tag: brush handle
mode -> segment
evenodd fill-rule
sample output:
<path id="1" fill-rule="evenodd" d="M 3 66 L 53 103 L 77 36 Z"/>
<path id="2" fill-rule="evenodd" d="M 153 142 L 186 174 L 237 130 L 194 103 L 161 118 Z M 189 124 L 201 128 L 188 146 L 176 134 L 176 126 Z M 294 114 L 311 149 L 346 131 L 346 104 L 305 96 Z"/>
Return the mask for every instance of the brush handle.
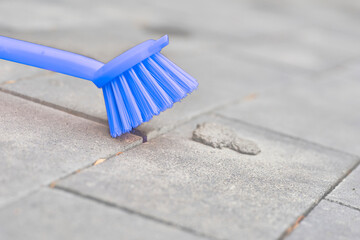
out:
<path id="1" fill-rule="evenodd" d="M 57 49 L 36 44 L 6 37 L 0 35 L 0 59 L 2 59 L 24 64 L 44 69 L 53 71 L 88 80 L 93 80 L 95 72 L 103 66 L 103 63 L 93 59 L 77 54 Z"/>

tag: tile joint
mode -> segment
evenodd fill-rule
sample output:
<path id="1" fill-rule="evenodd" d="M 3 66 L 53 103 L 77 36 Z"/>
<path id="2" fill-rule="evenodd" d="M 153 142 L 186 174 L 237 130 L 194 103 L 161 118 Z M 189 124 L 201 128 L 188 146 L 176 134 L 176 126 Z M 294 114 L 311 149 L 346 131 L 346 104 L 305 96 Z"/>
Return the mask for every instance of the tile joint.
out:
<path id="1" fill-rule="evenodd" d="M 351 205 L 343 203 L 339 201 L 333 200 L 329 198 L 325 197 L 327 198 L 323 199 L 329 202 L 337 204 L 345 207 L 350 208 L 357 211 L 360 211 L 360 208 L 355 207 Z"/>
<path id="2" fill-rule="evenodd" d="M 130 208 L 106 201 L 89 195 L 83 194 L 79 192 L 65 187 L 59 186 L 55 186 L 54 189 L 68 193 L 89 200 L 93 201 L 97 203 L 123 211 L 129 214 L 135 215 L 155 222 L 172 227 L 176 228 L 177 229 L 200 237 L 204 237 L 211 240 L 220 240 L 219 238 L 215 238 L 211 236 L 207 236 L 207 235 L 187 227 L 182 226 L 171 222 L 142 213 L 134 210 Z"/>

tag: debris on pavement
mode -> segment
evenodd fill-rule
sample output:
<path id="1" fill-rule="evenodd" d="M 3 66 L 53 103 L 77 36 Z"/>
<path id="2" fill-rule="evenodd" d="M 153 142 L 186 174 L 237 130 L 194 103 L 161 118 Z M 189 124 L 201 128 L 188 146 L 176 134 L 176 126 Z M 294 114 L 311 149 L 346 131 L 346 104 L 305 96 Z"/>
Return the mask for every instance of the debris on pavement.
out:
<path id="1" fill-rule="evenodd" d="M 252 141 L 239 138 L 233 130 L 219 124 L 215 123 L 208 123 L 197 124 L 197 128 L 193 132 L 192 139 L 203 144 L 211 146 L 215 148 L 228 148 L 243 154 L 256 155 L 261 151 L 257 144 Z"/>

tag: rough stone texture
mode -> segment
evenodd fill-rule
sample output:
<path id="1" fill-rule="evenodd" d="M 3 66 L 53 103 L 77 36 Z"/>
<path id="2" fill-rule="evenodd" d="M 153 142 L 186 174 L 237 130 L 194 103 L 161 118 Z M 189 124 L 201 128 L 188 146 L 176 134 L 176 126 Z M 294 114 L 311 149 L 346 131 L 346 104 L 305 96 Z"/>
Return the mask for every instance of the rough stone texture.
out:
<path id="1" fill-rule="evenodd" d="M 327 199 L 349 205 L 360 210 L 360 167 L 357 167 L 354 171 L 341 182 L 327 197 Z"/>
<path id="2" fill-rule="evenodd" d="M 342 240 L 353 239 L 358 239 L 360 235 L 360 211 L 355 210 L 338 204 L 323 200 L 314 209 L 300 224 L 288 238 L 285 239 L 292 240 L 301 239 L 301 240 L 334 239 Z"/>
<path id="3" fill-rule="evenodd" d="M 96 87 L 92 82 L 77 78 L 55 73 L 48 73 L 46 75 L 25 80 L 3 86 L 4 89 L 40 100 L 62 107 L 70 111 L 85 115 L 96 120 L 107 124 L 106 110 L 102 90 Z"/>
<path id="4" fill-rule="evenodd" d="M 175 1 L 159 0 L 154 1 L 32 0 L 0 1 L 0 35 L 22 39 L 75 52 L 106 62 L 139 42 L 166 34 L 170 35 L 170 45 L 162 51 L 166 56 L 200 81 L 199 89 L 183 101 L 136 129 L 148 139 L 152 139 L 172 129 L 177 131 L 140 146 L 139 151 L 133 150 L 109 161 L 103 161 L 105 157 L 128 147 L 122 139 L 120 146 L 108 139 L 105 109 L 100 91 L 89 82 L 3 61 L 0 61 L 0 89 L 23 95 L 102 124 L 98 124 L 32 104 L 36 110 L 23 111 L 14 104 L 8 104 L 14 98 L 9 95 L 7 110 L 0 106 L 0 157 L 6 156 L 6 161 L 0 159 L 0 205 L 6 204 L 48 183 L 95 161 L 94 169 L 72 177 L 63 186 L 131 208 L 163 220 L 177 223 L 214 236 L 234 238 L 276 238 L 313 204 L 358 161 L 355 157 L 322 148 L 296 139 L 300 138 L 359 155 L 360 150 L 358 130 L 360 126 L 359 104 L 360 34 L 360 0 L 295 0 L 291 1 L 247 0 L 202 1 L 194 0 Z M 260 146 L 263 152 L 256 156 L 246 156 L 227 149 L 214 149 L 191 140 L 191 132 L 197 124 L 210 119 L 192 122 L 190 127 L 175 129 L 181 124 L 211 110 L 233 119 L 269 128 L 295 137 L 288 138 L 242 124 L 234 126 L 239 136 L 253 140 Z M 341 203 L 357 209 L 359 199 L 348 189 L 353 181 L 358 182 L 358 169 L 327 198 L 337 195 Z M 3 121 L 6 112 L 11 112 L 11 121 Z M 138 145 L 141 139 L 128 135 Z M 231 121 L 221 121 L 227 125 L 233 125 Z"/>
<path id="5" fill-rule="evenodd" d="M 20 64 L 12 62 L 7 61 L 0 59 L 0 87 L 5 84 L 12 84 L 19 80 L 26 78 L 29 78 L 35 75 L 40 74 L 40 70 Z"/>
<path id="6" fill-rule="evenodd" d="M 206 122 L 201 124 L 198 124 L 196 128 L 193 132 L 192 139 L 198 142 L 211 146 L 215 148 L 222 148 L 226 147 L 236 151 L 242 153 L 253 155 L 257 154 L 261 151 L 257 145 L 253 142 L 248 140 L 242 139 L 237 136 L 234 131 L 217 123 L 212 123 Z"/>
<path id="7" fill-rule="evenodd" d="M 327 146 L 355 154 L 360 154 L 360 134 L 354 134 L 354 129 L 360 129 L 360 112 L 354 110 L 354 107 L 360 105 L 360 98 L 358 98 L 358 90 L 360 87 L 360 81 L 351 78 L 335 79 L 328 79 L 324 77 L 321 81 L 297 83 L 274 91 L 269 91 L 263 94 L 259 94 L 257 98 L 251 101 L 244 101 L 236 105 L 220 110 L 220 114 L 230 118 L 240 119 L 247 122 L 318 143 Z"/>
<path id="8" fill-rule="evenodd" d="M 57 186 L 121 206 L 123 206 L 153 217 L 171 222 L 217 238 L 237 239 L 241 236 L 247 239 L 273 239 L 280 236 L 298 216 L 302 214 L 322 197 L 333 185 L 341 177 L 359 160 L 355 157 L 266 131 L 239 123 L 217 118 L 204 117 L 172 132 L 152 140 L 103 163 L 60 181 Z M 192 132 L 196 125 L 204 120 L 216 122 L 235 129 L 237 134 L 258 143 L 262 150 L 261 154 L 254 156 L 244 155 L 228 149 L 216 149 L 191 140 Z"/>
<path id="9" fill-rule="evenodd" d="M 321 30 L 317 28 L 306 27 L 301 29 L 295 29 L 295 31 L 269 38 L 261 38 L 242 44 L 235 46 L 231 46 L 228 50 L 232 52 L 238 51 L 238 54 L 248 54 L 251 56 L 264 60 L 279 64 L 284 67 L 294 66 L 307 71 L 321 71 L 342 64 L 343 62 L 353 58 L 359 56 L 360 52 L 360 48 L 358 45 L 358 40 L 354 38 L 350 38 L 345 35 L 338 34 L 338 32 Z"/>
<path id="10" fill-rule="evenodd" d="M 18 198 L 38 188 L 42 185 L 48 184 L 79 169 L 91 164 L 100 158 L 106 158 L 141 143 L 142 139 L 129 133 L 118 139 L 111 139 L 108 128 L 103 125 L 90 121 L 34 103 L 0 92 L 0 173 L 0 206 L 5 204 L 10 201 Z"/>
<path id="11" fill-rule="evenodd" d="M 1 27 L 8 31 L 37 32 L 62 29 L 74 29 L 89 26 L 101 26 L 113 23 L 115 21 L 123 19 L 131 15 L 124 12 L 128 9 L 114 8 L 113 4 L 105 2 L 100 6 L 89 1 L 80 1 L 76 2 L 62 1 L 51 2 L 44 0 L 35 0 L 31 2 L 19 0 L 15 0 L 10 2 L 4 1 L 0 2 L 0 17 Z"/>
<path id="12" fill-rule="evenodd" d="M 16 202 L 0 210 L 0 238 L 13 240 L 22 239 L 35 239 L 39 240 L 54 239 L 113 239 L 167 239 L 203 239 L 175 228 L 161 224 L 115 208 L 106 206 L 87 199 L 81 198 L 71 194 L 56 190 L 44 189 L 24 199 L 20 202 Z"/>
<path id="13" fill-rule="evenodd" d="M 185 37 L 192 36 L 205 38 L 209 41 L 213 38 L 222 38 L 227 40 L 242 39 L 282 33 L 303 23 L 292 21 L 286 16 L 289 21 L 284 21 L 284 17 L 276 12 L 267 11 L 247 1 L 227 1 L 223 4 L 209 2 L 205 11 L 203 2 L 187 0 L 179 3 L 170 3 L 164 0 L 151 2 L 145 1 L 134 2 L 130 1 L 121 2 L 115 1 L 108 1 L 104 2 L 80 0 L 76 2 L 66 0 L 51 2 L 40 0 L 32 1 L 32 5 L 26 2 L 14 0 L 10 3 L 5 2 L 1 3 L 1 27 L 23 31 L 38 31 L 55 30 L 67 28 L 76 28 L 89 26 L 104 26 L 125 21 L 133 28 L 137 28 L 149 33 L 161 34 L 164 32 Z M 252 21 L 239 21 L 235 30 L 230 21 L 248 19 Z M 34 9 L 34 14 L 24 13 L 29 9 Z M 15 8 L 19 12 L 10 11 Z M 264 21 L 258 17 L 262 15 Z M 33 21 L 26 21 L 29 17 Z M 215 20 L 214 16 L 219 16 Z M 64 14 L 68 17 L 63 18 Z"/>

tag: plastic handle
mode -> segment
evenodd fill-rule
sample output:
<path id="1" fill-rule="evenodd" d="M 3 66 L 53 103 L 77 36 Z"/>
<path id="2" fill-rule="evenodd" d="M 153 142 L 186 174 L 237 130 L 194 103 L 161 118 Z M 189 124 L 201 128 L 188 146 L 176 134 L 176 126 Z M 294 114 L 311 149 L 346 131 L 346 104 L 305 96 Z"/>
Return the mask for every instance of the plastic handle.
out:
<path id="1" fill-rule="evenodd" d="M 104 64 L 96 60 L 77 54 L 28 42 L 23 41 L 1 36 L 0 37 L 0 58 L 3 59 L 28 65 L 65 74 L 72 76 L 89 80 L 93 80 L 96 71 L 101 68 Z"/>

